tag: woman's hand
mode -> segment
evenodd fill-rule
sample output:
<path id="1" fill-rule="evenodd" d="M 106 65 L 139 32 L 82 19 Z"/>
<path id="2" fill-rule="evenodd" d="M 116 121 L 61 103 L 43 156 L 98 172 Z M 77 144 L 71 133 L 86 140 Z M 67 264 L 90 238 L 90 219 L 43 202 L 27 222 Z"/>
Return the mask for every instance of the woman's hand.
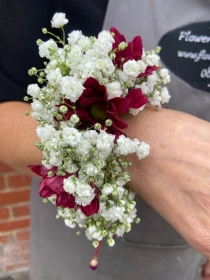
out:
<path id="1" fill-rule="evenodd" d="M 127 114 L 123 119 L 129 123 L 129 125 L 125 132 L 130 138 L 136 138 L 151 145 L 151 150 L 148 157 L 139 161 L 135 155 L 131 155 L 127 159 L 132 162 L 132 166 L 129 171 L 131 172 L 131 178 L 130 187 L 134 190 L 151 206 L 161 215 L 198 251 L 210 260 L 210 124 L 207 122 L 192 116 L 172 110 L 164 109 L 156 112 L 154 108 L 148 107 L 136 117 Z"/>

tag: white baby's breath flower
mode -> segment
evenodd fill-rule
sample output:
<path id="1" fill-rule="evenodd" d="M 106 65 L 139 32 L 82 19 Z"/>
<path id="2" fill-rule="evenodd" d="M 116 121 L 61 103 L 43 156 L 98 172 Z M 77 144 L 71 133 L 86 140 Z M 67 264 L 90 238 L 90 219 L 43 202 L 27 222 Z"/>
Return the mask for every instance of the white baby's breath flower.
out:
<path id="1" fill-rule="evenodd" d="M 145 108 L 145 105 L 141 106 L 141 107 L 137 109 L 129 108 L 129 113 L 135 116 L 141 111 Z"/>
<path id="2" fill-rule="evenodd" d="M 118 237 L 122 237 L 125 232 L 125 227 L 122 223 L 122 225 L 119 225 L 117 228 L 116 232 L 115 233 Z"/>
<path id="3" fill-rule="evenodd" d="M 71 176 L 66 179 L 64 179 L 64 183 L 63 187 L 66 192 L 72 194 L 75 192 L 76 188 L 76 184 L 75 180 L 72 179 L 72 176 Z"/>
<path id="4" fill-rule="evenodd" d="M 136 152 L 138 159 L 142 159 L 149 155 L 150 147 L 149 145 L 143 142 L 141 142 L 141 144 L 137 146 L 136 147 Z"/>
<path id="5" fill-rule="evenodd" d="M 110 153 L 114 146 L 114 142 L 115 136 L 107 133 L 106 132 L 102 130 L 98 136 L 98 137 L 96 145 L 97 149 L 105 152 L 108 154 Z"/>
<path id="6" fill-rule="evenodd" d="M 101 70 L 105 67 L 104 59 L 101 59 L 101 58 L 97 60 L 95 64 L 96 69 Z"/>
<path id="7" fill-rule="evenodd" d="M 70 66 L 74 65 L 75 63 L 79 63 L 79 62 L 82 57 L 82 49 L 81 47 L 77 45 L 73 45 L 70 52 L 69 51 L 68 56 L 70 63 L 69 61 Z"/>
<path id="8" fill-rule="evenodd" d="M 55 134 L 56 130 L 55 129 L 52 125 L 46 124 L 43 126 L 38 126 L 36 130 L 36 132 L 38 136 L 41 140 L 41 142 L 47 141 L 47 140 L 51 139 L 51 137 Z"/>
<path id="9" fill-rule="evenodd" d="M 100 39 L 104 39 L 109 42 L 112 43 L 116 42 L 115 41 L 113 37 L 110 32 L 111 31 L 102 30 L 104 31 L 102 31 L 98 34 L 98 38 Z"/>
<path id="10" fill-rule="evenodd" d="M 51 21 L 52 27 L 57 28 L 63 27 L 64 25 L 68 23 L 68 19 L 66 19 L 66 14 L 64 13 L 55 13 Z"/>
<path id="11" fill-rule="evenodd" d="M 162 99 L 161 102 L 162 104 L 167 103 L 169 102 L 170 98 L 171 97 L 167 88 L 165 87 L 164 86 L 161 90 L 160 95 Z"/>
<path id="12" fill-rule="evenodd" d="M 134 60 L 131 60 L 127 61 L 127 62 L 123 64 L 123 71 L 126 75 L 136 77 L 140 74 L 140 67 L 139 63 L 138 63 Z"/>
<path id="13" fill-rule="evenodd" d="M 163 70 L 162 68 L 159 72 L 159 74 L 161 78 L 165 78 L 169 73 L 168 69 L 163 68 Z"/>
<path id="14" fill-rule="evenodd" d="M 112 43 L 106 40 L 106 38 L 102 37 L 98 38 L 95 42 L 94 41 L 93 48 L 96 52 L 99 58 L 100 57 L 107 57 L 109 52 L 112 50 Z"/>
<path id="15" fill-rule="evenodd" d="M 62 132 L 63 138 L 67 144 L 68 142 L 68 144 L 73 147 L 77 147 L 78 145 L 82 140 L 82 136 L 80 132 L 76 129 L 74 128 L 66 127 L 64 128 L 63 128 Z"/>
<path id="16" fill-rule="evenodd" d="M 54 152 L 52 149 L 50 152 L 50 157 L 49 161 L 52 166 L 60 166 L 62 163 L 62 158 L 60 152 Z"/>
<path id="17" fill-rule="evenodd" d="M 115 67 L 111 59 L 109 58 L 104 58 L 103 60 L 104 64 L 104 68 L 102 69 L 103 75 L 105 75 L 107 77 L 111 76 L 115 69 Z"/>
<path id="18" fill-rule="evenodd" d="M 127 82 L 129 80 L 129 76 L 125 74 L 122 70 L 118 70 L 117 73 L 120 81 L 125 82 Z"/>
<path id="19" fill-rule="evenodd" d="M 39 47 L 39 54 L 41 58 L 45 57 L 49 59 L 51 59 L 53 54 L 58 50 L 58 47 L 56 43 L 53 39 L 51 39 L 47 41 L 42 43 Z"/>
<path id="20" fill-rule="evenodd" d="M 42 103 L 38 100 L 34 100 L 31 104 L 32 109 L 34 112 L 38 112 L 42 113 L 44 111 L 44 107 Z"/>
<path id="21" fill-rule="evenodd" d="M 102 189 L 102 194 L 108 195 L 112 193 L 113 189 L 113 186 L 110 184 L 105 184 Z"/>
<path id="22" fill-rule="evenodd" d="M 154 54 L 150 54 L 146 56 L 145 61 L 148 66 L 158 66 L 159 64 L 160 57 L 158 55 Z"/>
<path id="23" fill-rule="evenodd" d="M 85 140 L 86 138 L 92 145 L 96 144 L 98 136 L 98 133 L 94 130 L 90 130 L 83 132 L 83 136 Z"/>
<path id="24" fill-rule="evenodd" d="M 79 205 L 85 206 L 89 205 L 92 200 L 94 199 L 95 195 L 94 190 L 90 185 L 86 184 L 84 184 L 77 182 L 77 187 L 75 193 L 76 197 L 75 198 L 76 203 Z"/>
<path id="25" fill-rule="evenodd" d="M 159 77 L 157 73 L 155 72 L 153 72 L 153 74 L 149 76 L 148 75 L 147 82 L 150 87 L 152 87 L 156 84 L 159 79 Z"/>
<path id="26" fill-rule="evenodd" d="M 151 91 L 153 88 L 151 89 L 150 85 L 146 82 L 141 83 L 140 85 L 136 85 L 136 88 L 141 88 L 143 94 L 148 95 Z"/>
<path id="27" fill-rule="evenodd" d="M 62 75 L 59 67 L 58 67 L 54 70 L 50 70 L 46 76 L 46 77 L 51 85 L 55 86 L 59 86 L 59 85 L 62 80 Z"/>
<path id="28" fill-rule="evenodd" d="M 137 62 L 140 68 L 140 73 L 144 73 L 147 67 L 147 65 L 143 62 L 145 61 L 139 60 Z"/>
<path id="29" fill-rule="evenodd" d="M 84 138 L 77 147 L 76 152 L 77 153 L 82 156 L 82 155 L 86 155 L 90 152 L 89 151 L 92 147 L 91 143 L 89 143 L 91 142 L 85 139 Z"/>
<path id="30" fill-rule="evenodd" d="M 27 89 L 27 94 L 33 96 L 31 97 L 36 98 L 40 92 L 40 88 L 39 88 L 38 84 L 30 84 Z"/>
<path id="31" fill-rule="evenodd" d="M 78 41 L 82 38 L 83 38 L 82 32 L 80 31 L 72 31 L 72 32 L 68 34 L 68 39 L 67 37 L 68 42 L 70 45 L 74 45 L 77 44 Z"/>
<path id="32" fill-rule="evenodd" d="M 69 173 L 74 173 L 78 171 L 79 170 L 79 166 L 74 163 L 70 158 L 65 164 L 66 168 L 64 169 Z"/>
<path id="33" fill-rule="evenodd" d="M 92 44 L 89 38 L 85 36 L 81 36 L 80 39 L 79 38 L 77 45 L 78 43 L 78 47 L 79 45 L 84 53 L 85 52 L 89 49 L 91 48 Z"/>
<path id="34" fill-rule="evenodd" d="M 88 240 L 92 240 L 93 239 L 93 235 L 96 231 L 97 230 L 96 226 L 92 225 L 88 227 L 85 232 L 86 236 L 88 239 Z"/>
<path id="35" fill-rule="evenodd" d="M 170 75 L 168 69 L 162 68 L 164 69 L 161 69 L 158 73 L 159 75 L 162 79 L 162 83 L 165 84 L 166 84 L 170 82 Z"/>
<path id="36" fill-rule="evenodd" d="M 120 83 L 118 81 L 114 81 L 116 82 L 109 83 L 106 85 L 108 97 L 108 100 L 112 99 L 116 97 L 120 97 L 122 95 L 122 91 Z"/>
<path id="37" fill-rule="evenodd" d="M 55 205 L 56 203 L 56 201 L 57 195 L 55 194 L 49 197 L 48 198 L 49 201 Z"/>
<path id="38" fill-rule="evenodd" d="M 75 228 L 76 226 L 76 222 L 72 220 L 66 219 L 64 219 L 65 225 L 71 228 Z"/>
<path id="39" fill-rule="evenodd" d="M 120 135 L 118 139 L 117 140 L 117 145 L 115 147 L 115 151 L 116 155 L 126 155 L 132 153 L 136 152 L 135 151 L 135 142 L 133 141 L 129 138 L 124 136 L 125 135 Z"/>
<path id="40" fill-rule="evenodd" d="M 73 102 L 76 102 L 81 95 L 84 89 L 85 89 L 80 81 L 80 80 L 75 77 L 67 76 L 66 76 L 62 78 L 61 84 L 62 92 L 66 98 Z"/>
<path id="41" fill-rule="evenodd" d="M 89 163 L 83 166 L 83 171 L 89 176 L 94 176 L 99 173 L 100 170 L 99 169 L 97 166 L 90 162 Z"/>

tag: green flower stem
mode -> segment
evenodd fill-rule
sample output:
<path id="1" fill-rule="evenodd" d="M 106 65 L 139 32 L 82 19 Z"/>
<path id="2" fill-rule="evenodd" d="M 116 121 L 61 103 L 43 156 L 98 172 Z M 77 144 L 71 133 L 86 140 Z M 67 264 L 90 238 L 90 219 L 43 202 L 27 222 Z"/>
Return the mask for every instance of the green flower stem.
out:
<path id="1" fill-rule="evenodd" d="M 63 27 L 61 27 L 63 34 L 63 45 L 65 45 L 65 32 Z"/>

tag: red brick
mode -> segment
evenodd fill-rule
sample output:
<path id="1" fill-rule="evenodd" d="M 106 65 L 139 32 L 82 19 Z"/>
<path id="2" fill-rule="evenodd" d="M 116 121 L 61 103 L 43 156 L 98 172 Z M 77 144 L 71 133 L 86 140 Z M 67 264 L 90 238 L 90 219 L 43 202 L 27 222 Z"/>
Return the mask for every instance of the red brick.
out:
<path id="1" fill-rule="evenodd" d="M 13 221 L 9 221 L 1 222 L 0 225 L 0 233 L 1 231 L 4 232 L 11 231 L 17 229 L 19 229 L 23 228 L 31 226 L 30 225 L 30 219 L 22 219 L 24 220 Z"/>
<path id="2" fill-rule="evenodd" d="M 26 189 L 28 190 L 17 191 L 7 192 L 0 192 L 0 205 L 3 205 L 16 203 L 20 202 L 29 201 L 30 195 L 30 190 Z"/>
<path id="3" fill-rule="evenodd" d="M 26 175 L 22 174 L 16 174 L 14 175 L 8 175 L 7 178 L 8 185 L 13 188 L 20 187 L 30 186 L 31 184 L 31 180 L 32 180 L 31 176 Z"/>
<path id="4" fill-rule="evenodd" d="M 7 219 L 9 218 L 9 209 L 7 208 L 0 208 L 0 220 Z"/>
<path id="5" fill-rule="evenodd" d="M 1 235 L 0 238 L 0 244 L 6 244 L 14 242 L 14 238 L 13 234 L 8 234 L 10 235 L 7 234 L 5 235 Z"/>
<path id="6" fill-rule="evenodd" d="M 0 176 L 0 190 L 4 188 L 5 187 L 4 176 Z"/>
<path id="7" fill-rule="evenodd" d="M 26 231 L 17 232 L 16 235 L 17 240 L 20 241 L 30 240 L 30 230 L 24 230 Z"/>
<path id="8" fill-rule="evenodd" d="M 15 170 L 11 167 L 0 161 L 0 173 L 5 173 L 14 171 Z"/>
<path id="9" fill-rule="evenodd" d="M 19 260 L 19 254 L 15 252 L 11 252 L 10 254 L 4 254 L 4 255 L 0 257 L 0 263 L 4 264 L 5 265 L 13 263 L 17 263 Z"/>
<path id="10" fill-rule="evenodd" d="M 23 241 L 19 242 L 15 242 L 10 244 L 6 244 L 2 247 L 4 247 L 4 254 L 8 255 L 13 253 L 17 253 L 19 254 L 23 252 L 28 252 L 30 248 L 30 242 L 28 241 Z"/>
<path id="11" fill-rule="evenodd" d="M 23 269 L 27 269 L 29 266 L 29 262 L 23 262 L 21 263 L 13 264 L 9 265 L 5 265 L 5 270 L 8 272 L 12 272 Z"/>
<path id="12" fill-rule="evenodd" d="M 12 210 L 14 217 L 26 216 L 30 215 L 30 210 L 29 205 L 24 205 L 22 206 L 16 206 L 12 208 Z"/>
<path id="13" fill-rule="evenodd" d="M 25 253 L 21 253 L 20 256 L 20 261 L 29 261 L 30 255 L 30 253 L 28 252 L 23 252 Z"/>

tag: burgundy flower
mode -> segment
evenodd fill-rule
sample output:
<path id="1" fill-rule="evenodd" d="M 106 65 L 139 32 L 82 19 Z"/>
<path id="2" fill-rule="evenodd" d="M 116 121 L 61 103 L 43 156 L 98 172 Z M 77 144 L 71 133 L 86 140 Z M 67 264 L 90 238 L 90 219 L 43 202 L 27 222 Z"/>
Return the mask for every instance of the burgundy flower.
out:
<path id="1" fill-rule="evenodd" d="M 142 57 L 143 49 L 142 40 L 140 36 L 137 36 L 132 40 L 133 41 L 128 43 L 128 47 L 123 50 L 115 52 L 116 56 L 116 57 L 114 60 L 114 64 L 118 66 L 118 68 L 122 68 L 122 65 L 129 60 L 140 60 Z M 121 34 L 120 33 L 116 28 L 112 27 L 110 30 L 111 33 L 112 31 L 115 35 L 114 37 L 115 43 L 113 43 L 113 50 L 117 49 L 120 43 L 122 42 L 126 42 L 126 41 L 125 37 Z"/>
<path id="2" fill-rule="evenodd" d="M 43 178 L 40 184 L 39 189 L 39 195 L 42 197 L 47 198 L 57 193 L 56 192 L 54 189 L 54 182 L 57 186 L 57 177 L 59 176 L 57 176 L 50 178 L 51 177 L 47 177 Z M 58 189 L 59 189 L 58 185 L 57 188 Z"/>
<path id="3" fill-rule="evenodd" d="M 32 171 L 36 174 L 42 177 L 46 177 L 47 176 L 49 171 L 57 172 L 55 171 L 57 171 L 57 167 L 52 167 L 51 169 L 47 169 L 44 165 L 28 165 L 28 168 L 32 169 L 30 170 Z"/>
<path id="4" fill-rule="evenodd" d="M 48 174 L 50 171 L 54 171 L 54 173 L 57 169 L 57 167 L 54 167 L 50 169 L 48 169 L 42 165 L 29 165 L 28 168 L 29 168 L 35 173 L 43 178 L 40 184 L 39 188 L 39 192 L 40 196 L 46 198 L 51 196 L 55 194 L 57 194 L 57 195 L 63 192 L 64 191 L 63 186 L 63 179 L 69 177 L 70 174 L 68 174 L 64 176 L 58 176 L 56 175 L 52 177 L 49 177 Z"/>
<path id="5" fill-rule="evenodd" d="M 98 191 L 96 189 L 94 190 L 95 196 L 93 200 L 92 200 L 90 204 L 86 206 L 82 206 L 80 207 L 83 214 L 88 217 L 94 214 L 98 213 L 99 207 Z"/>
<path id="6" fill-rule="evenodd" d="M 57 207 L 61 206 L 65 208 L 74 208 L 76 210 L 78 206 L 75 201 L 75 197 L 71 194 L 68 193 L 64 191 L 62 192 L 61 193 L 57 195 L 56 201 L 56 205 Z"/>
<path id="7" fill-rule="evenodd" d="M 123 66 L 123 64 L 129 60 L 134 60 L 138 61 L 142 58 L 143 48 L 142 40 L 140 36 L 136 36 L 132 41 L 133 42 L 128 42 L 128 47 L 123 50 L 115 52 L 116 56 L 116 57 L 113 61 L 116 66 L 121 69 Z M 113 32 L 115 34 L 114 38 L 115 42 L 113 44 L 112 48 L 113 50 L 117 49 L 120 43 L 122 42 L 126 42 L 125 38 L 116 28 L 112 27 L 109 32 Z M 154 66 L 148 66 L 145 71 L 145 72 L 140 74 L 138 77 L 143 77 L 151 75 L 154 71 L 158 69 L 160 67 Z"/>
<path id="8" fill-rule="evenodd" d="M 138 108 L 142 106 L 148 102 L 147 98 L 143 95 L 141 89 L 134 89 L 130 91 L 126 97 L 116 97 L 108 101 L 106 88 L 104 85 L 100 85 L 96 79 L 89 77 L 84 84 L 85 89 L 83 93 L 79 99 L 79 103 L 80 107 L 85 109 L 86 111 L 88 110 L 92 118 L 99 122 L 103 124 L 106 119 L 111 119 L 113 124 L 112 123 L 112 128 L 116 130 L 120 129 L 124 129 L 127 127 L 127 123 L 120 119 L 118 115 L 126 112 L 130 108 Z"/>
<path id="9" fill-rule="evenodd" d="M 73 195 L 66 192 L 65 191 L 63 187 L 64 182 L 63 184 L 64 179 L 69 177 L 72 174 L 68 174 L 64 176 L 58 176 L 56 175 L 52 177 L 48 177 L 49 170 L 50 171 L 56 171 L 58 167 L 54 167 L 50 169 L 48 169 L 42 165 L 29 165 L 28 168 L 29 168 L 35 173 L 38 175 L 43 177 L 39 187 L 39 193 L 41 197 L 47 198 L 55 194 L 56 194 L 56 205 L 57 207 L 61 206 L 64 208 L 73 208 L 75 211 L 79 206 L 84 215 L 89 216 L 95 214 L 93 213 L 98 213 L 99 207 L 98 193 L 97 189 L 94 189 L 95 196 L 94 198 L 89 205 L 85 206 L 80 206 L 75 202 L 75 198 Z M 90 183 L 90 184 L 92 188 L 94 187 L 92 183 Z"/>
<path id="10" fill-rule="evenodd" d="M 145 77 L 151 75 L 152 75 L 152 73 L 158 69 L 160 68 L 156 66 L 148 66 L 145 71 L 145 72 L 138 75 L 138 77 Z"/>
<path id="11" fill-rule="evenodd" d="M 94 119 L 90 116 L 88 112 L 82 108 L 81 108 L 78 100 L 74 103 L 67 99 L 65 99 L 63 104 L 56 105 L 56 107 L 61 107 L 59 106 L 66 105 L 68 109 L 68 110 L 63 116 L 62 120 L 69 120 L 74 113 L 75 115 L 75 111 L 71 108 L 74 107 L 76 107 L 76 113 L 80 119 L 81 122 L 80 129 L 84 128 L 82 127 L 87 127 L 94 123 Z M 56 117 L 54 118 L 58 121 L 59 121 Z"/>

